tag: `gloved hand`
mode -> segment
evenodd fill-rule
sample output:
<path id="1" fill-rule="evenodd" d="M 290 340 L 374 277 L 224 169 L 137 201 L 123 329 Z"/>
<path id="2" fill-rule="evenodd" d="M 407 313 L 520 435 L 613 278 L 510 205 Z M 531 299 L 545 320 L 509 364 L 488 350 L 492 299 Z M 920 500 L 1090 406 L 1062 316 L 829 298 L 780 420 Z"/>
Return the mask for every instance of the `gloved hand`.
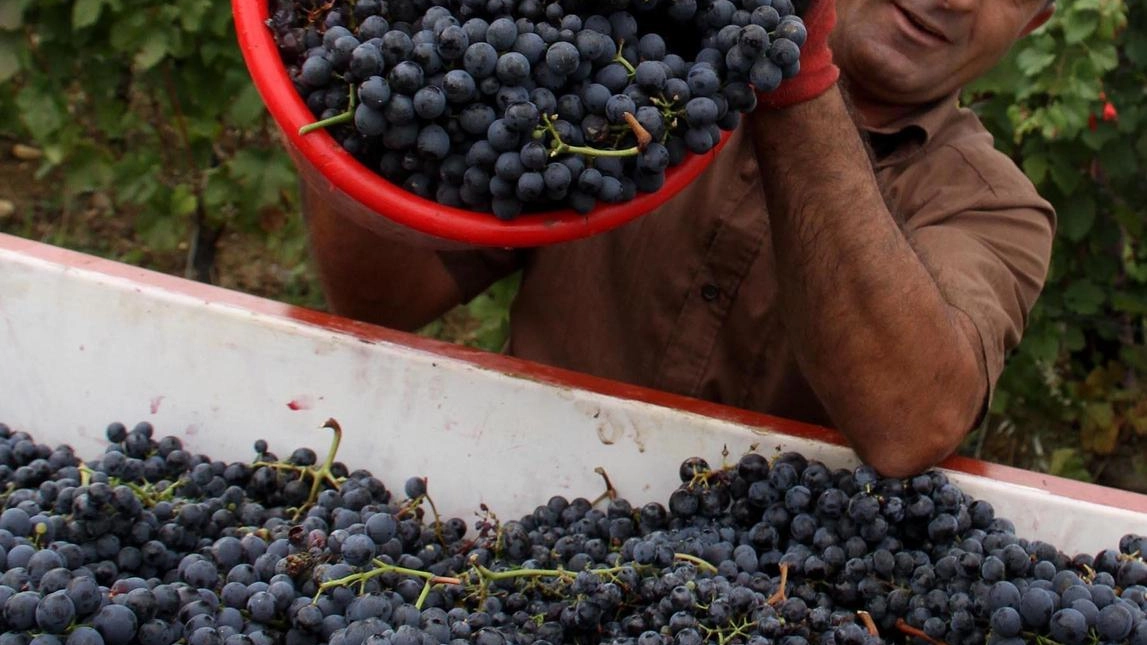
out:
<path id="1" fill-rule="evenodd" d="M 812 0 L 802 16 L 807 33 L 807 39 L 800 48 L 799 73 L 794 77 L 784 80 L 774 91 L 758 93 L 758 107 L 766 109 L 783 109 L 818 97 L 834 85 L 839 76 L 839 69 L 833 62 L 828 40 L 836 21 L 836 0 Z"/>

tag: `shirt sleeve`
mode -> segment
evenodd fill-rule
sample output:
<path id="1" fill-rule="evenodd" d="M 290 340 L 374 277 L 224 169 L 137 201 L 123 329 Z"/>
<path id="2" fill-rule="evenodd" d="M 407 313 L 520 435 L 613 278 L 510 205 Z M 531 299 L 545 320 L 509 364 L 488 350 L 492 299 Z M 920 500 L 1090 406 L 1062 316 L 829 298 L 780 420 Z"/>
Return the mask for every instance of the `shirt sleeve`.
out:
<path id="1" fill-rule="evenodd" d="M 509 249 L 474 249 L 457 251 L 439 251 L 438 256 L 443 265 L 457 284 L 462 294 L 464 304 L 469 302 L 503 277 L 510 275 L 523 267 L 526 251 Z"/>
<path id="2" fill-rule="evenodd" d="M 917 163 L 917 167 L 899 178 L 900 212 L 909 214 L 904 225 L 911 241 L 949 303 L 969 317 L 979 333 L 989 388 L 989 401 L 1002 370 L 1007 352 L 1018 344 L 1047 275 L 1056 223 L 1054 210 L 1013 162 L 994 148 L 986 132 L 959 142 L 947 144 Z"/>

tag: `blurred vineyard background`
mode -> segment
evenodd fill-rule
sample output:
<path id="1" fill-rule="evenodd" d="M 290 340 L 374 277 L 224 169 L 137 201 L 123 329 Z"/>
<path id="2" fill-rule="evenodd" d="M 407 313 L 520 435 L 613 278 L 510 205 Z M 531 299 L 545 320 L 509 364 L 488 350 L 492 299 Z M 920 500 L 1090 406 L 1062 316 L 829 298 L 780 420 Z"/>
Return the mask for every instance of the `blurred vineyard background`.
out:
<path id="1" fill-rule="evenodd" d="M 313 308 L 325 306 L 308 265 L 296 194 L 295 175 L 238 52 L 228 4 L 219 0 L 5 0 L 0 5 L 0 231 Z M 1011 356 L 988 418 L 962 448 L 966 455 L 1147 493 L 1147 89 L 1147 15 L 1122 0 L 1062 0 L 1051 22 L 1014 48 L 1004 65 L 965 92 L 964 100 L 981 114 L 1001 148 L 1015 159 L 1059 212 L 1060 227 L 1049 281 L 1021 346 Z M 427 335 L 497 351 L 504 341 L 515 283 L 511 278 L 421 332 Z"/>

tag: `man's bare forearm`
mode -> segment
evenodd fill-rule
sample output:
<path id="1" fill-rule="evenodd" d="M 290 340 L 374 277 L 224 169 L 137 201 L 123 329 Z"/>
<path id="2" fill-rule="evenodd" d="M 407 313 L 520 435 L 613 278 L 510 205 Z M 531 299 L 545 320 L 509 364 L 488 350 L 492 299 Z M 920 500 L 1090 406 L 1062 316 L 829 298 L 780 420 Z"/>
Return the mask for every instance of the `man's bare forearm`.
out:
<path id="1" fill-rule="evenodd" d="M 988 388 L 976 332 L 967 316 L 949 305 L 885 204 L 865 148 L 837 87 L 818 98 L 780 111 L 753 115 L 750 127 L 764 183 L 785 320 L 801 370 L 826 407 L 834 424 L 847 436 L 861 457 L 889 476 L 902 476 L 924 469 L 952 452 L 975 422 Z"/>
<path id="2" fill-rule="evenodd" d="M 414 331 L 439 317 L 463 299 L 459 287 L 434 251 L 405 244 L 367 230 L 319 200 L 309 200 L 306 218 L 311 252 L 329 309 L 336 314 L 401 330 Z"/>

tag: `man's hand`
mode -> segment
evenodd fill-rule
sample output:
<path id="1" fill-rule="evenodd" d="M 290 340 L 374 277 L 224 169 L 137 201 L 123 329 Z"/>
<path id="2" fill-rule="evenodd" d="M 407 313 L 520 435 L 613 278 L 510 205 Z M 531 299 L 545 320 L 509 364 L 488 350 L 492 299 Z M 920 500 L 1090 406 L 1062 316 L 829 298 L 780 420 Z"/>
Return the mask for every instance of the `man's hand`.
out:
<path id="1" fill-rule="evenodd" d="M 799 73 L 794 77 L 783 81 L 778 88 L 770 92 L 763 92 L 758 95 L 758 106 L 773 110 L 786 108 L 818 97 L 835 84 L 839 76 L 839 70 L 833 62 L 828 40 L 836 21 L 835 0 L 812 0 L 802 16 L 808 36 L 801 48 Z"/>

